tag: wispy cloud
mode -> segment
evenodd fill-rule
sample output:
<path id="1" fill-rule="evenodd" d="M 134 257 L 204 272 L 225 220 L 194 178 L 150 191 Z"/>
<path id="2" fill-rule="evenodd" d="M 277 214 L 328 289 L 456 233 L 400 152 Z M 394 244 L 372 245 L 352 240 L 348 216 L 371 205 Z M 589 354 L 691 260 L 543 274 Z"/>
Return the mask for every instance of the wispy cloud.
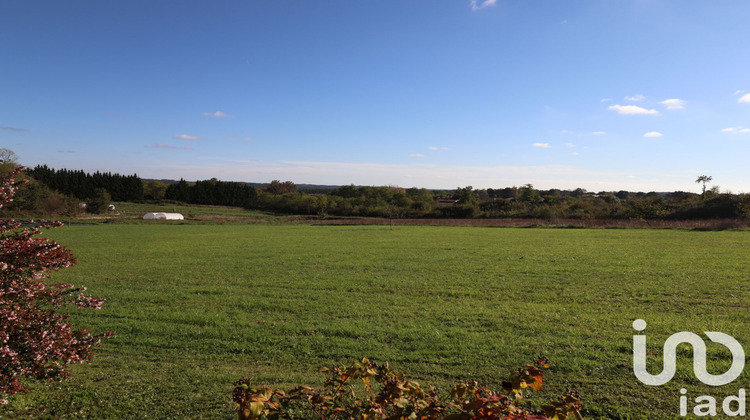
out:
<path id="1" fill-rule="evenodd" d="M 450 150 L 450 148 L 446 147 L 439 147 L 431 146 L 430 145 L 429 150 L 433 151 L 446 150 Z"/>
<path id="2" fill-rule="evenodd" d="M 599 136 L 608 134 L 604 131 L 595 131 L 591 133 L 593 134 L 591 135 Z"/>
<path id="3" fill-rule="evenodd" d="M 641 94 L 635 94 L 637 95 L 629 96 L 625 96 L 624 100 L 632 102 L 637 102 L 641 101 L 645 99 L 645 96 Z"/>
<path id="4" fill-rule="evenodd" d="M 75 151 L 69 150 L 57 150 L 57 153 L 63 153 L 70 154 L 75 153 Z"/>
<path id="5" fill-rule="evenodd" d="M 241 164 L 257 163 L 262 162 L 258 159 L 229 159 L 217 157 L 213 157 L 207 156 L 208 157 L 204 157 L 204 159 L 209 160 L 221 161 L 223 162 Z"/>
<path id="6" fill-rule="evenodd" d="M 656 115 L 660 113 L 657 110 L 653 109 L 647 109 L 634 105 L 612 105 L 607 109 L 612 110 L 617 112 L 622 115 Z"/>
<path id="7" fill-rule="evenodd" d="M 746 128 L 741 126 L 736 126 L 738 127 L 731 127 L 725 128 L 721 130 L 722 133 L 737 134 L 745 134 L 750 133 L 750 128 Z"/>
<path id="8" fill-rule="evenodd" d="M 743 90 L 736 90 L 734 93 L 735 97 L 736 95 L 740 95 L 746 92 Z"/>
<path id="9" fill-rule="evenodd" d="M 656 138 L 661 137 L 664 135 L 661 133 L 656 131 L 652 131 L 644 134 L 643 137 L 648 138 Z"/>
<path id="10" fill-rule="evenodd" d="M 422 158 L 426 156 L 423 154 L 411 154 L 408 156 L 416 158 Z"/>
<path id="11" fill-rule="evenodd" d="M 533 147 L 538 148 L 551 148 L 551 146 L 549 143 L 545 143 L 540 142 L 532 144 Z"/>
<path id="12" fill-rule="evenodd" d="M 750 93 L 746 93 L 748 94 L 745 94 L 738 99 L 738 102 L 743 103 L 750 103 Z"/>
<path id="13" fill-rule="evenodd" d="M 164 144 L 155 144 L 151 146 L 146 145 L 145 147 L 148 148 L 166 149 L 177 150 L 193 150 L 193 148 L 188 146 L 179 146 Z"/>
<path id="14" fill-rule="evenodd" d="M 471 3 L 471 10 L 476 11 L 489 6 L 495 6 L 497 1 L 498 0 L 485 0 L 480 3 L 477 2 L 477 0 L 471 0 L 470 5 Z"/>
<path id="15" fill-rule="evenodd" d="M 0 126 L 0 129 L 3 130 L 9 131 L 24 132 L 28 131 L 29 130 L 21 128 L 5 126 Z"/>
<path id="16" fill-rule="evenodd" d="M 669 110 L 680 110 L 684 109 L 686 101 L 679 99 L 666 99 L 666 100 L 659 102 L 659 103 L 663 105 Z"/>
<path id="17" fill-rule="evenodd" d="M 208 112 L 204 112 L 200 115 L 211 117 L 220 118 L 233 118 L 234 116 L 225 113 L 221 111 L 217 111 L 213 113 Z"/>
<path id="18" fill-rule="evenodd" d="M 599 101 L 602 103 L 604 103 L 612 101 L 612 98 L 603 98 Z"/>
<path id="19" fill-rule="evenodd" d="M 191 136 L 186 134 L 177 134 L 172 136 L 173 138 L 187 140 L 199 140 L 199 138 L 195 136 Z"/>
<path id="20" fill-rule="evenodd" d="M 241 140 L 246 142 L 250 142 L 253 140 L 249 137 L 248 137 L 230 136 L 227 137 L 234 140 Z"/>
<path id="21" fill-rule="evenodd" d="M 567 142 L 569 143 L 565 143 L 565 146 L 570 148 L 575 147 L 575 144 L 573 143 Z"/>

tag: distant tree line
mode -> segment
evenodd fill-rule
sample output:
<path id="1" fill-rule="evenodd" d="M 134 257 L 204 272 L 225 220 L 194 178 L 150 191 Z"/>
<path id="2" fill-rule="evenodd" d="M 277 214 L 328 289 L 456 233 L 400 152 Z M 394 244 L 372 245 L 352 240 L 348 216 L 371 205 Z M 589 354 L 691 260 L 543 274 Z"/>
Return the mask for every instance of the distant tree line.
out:
<path id="1" fill-rule="evenodd" d="M 720 193 L 717 186 L 698 194 L 680 191 L 669 193 L 616 191 L 593 193 L 581 188 L 573 190 L 537 190 L 530 184 L 519 187 L 476 189 L 470 186 L 449 190 L 429 190 L 422 188 L 403 188 L 391 186 L 363 186 L 347 185 L 314 193 L 300 191 L 296 184 L 290 181 L 275 180 L 260 189 L 245 183 L 219 181 L 214 179 L 192 183 L 182 180 L 168 185 L 155 180 L 146 183 L 146 197 L 196 204 L 235 206 L 286 214 L 350 217 L 423 218 L 531 218 L 554 219 L 671 219 L 750 218 L 750 194 Z M 151 192 L 162 190 L 164 194 L 154 193 L 159 197 L 150 197 Z"/>
<path id="2" fill-rule="evenodd" d="M 179 182 L 168 185 L 164 193 L 164 198 L 168 200 L 185 202 L 191 204 L 233 206 L 251 208 L 254 206 L 257 200 L 257 192 L 256 188 L 242 183 L 220 181 L 215 178 L 209 180 L 199 181 L 193 183 L 189 183 L 182 179 Z"/>
<path id="3" fill-rule="evenodd" d="M 520 218 L 563 219 L 670 219 L 674 220 L 732 218 L 750 218 L 750 194 L 721 193 L 718 187 L 706 188 L 712 177 L 702 176 L 695 182 L 704 184 L 702 194 L 677 191 L 670 193 L 614 191 L 593 193 L 580 188 L 573 190 L 539 190 L 528 184 L 518 187 L 475 189 L 469 186 L 448 190 L 429 190 L 422 188 L 403 188 L 391 186 L 362 186 L 348 185 L 317 190 L 313 193 L 300 190 L 294 182 L 275 180 L 261 188 L 245 183 L 220 181 L 215 178 L 190 183 L 182 179 L 178 182 L 144 181 L 134 175 L 128 176 L 98 172 L 91 174 L 81 171 L 55 170 L 43 165 L 25 172 L 37 181 L 18 191 L 16 209 L 58 209 L 57 213 L 68 213 L 72 207 L 67 195 L 99 205 L 113 201 L 165 200 L 204 205 L 234 206 L 286 214 L 293 214 L 344 217 L 423 218 Z"/>
<path id="4" fill-rule="evenodd" d="M 332 216 L 411 218 L 527 218 L 556 219 L 671 219 L 675 220 L 725 218 L 750 218 L 750 194 L 720 193 L 717 187 L 699 194 L 686 192 L 656 193 L 631 192 L 625 191 L 592 193 L 580 188 L 575 190 L 538 190 L 529 184 L 519 187 L 510 187 L 499 189 L 475 189 L 470 186 L 450 190 L 438 191 L 416 188 L 343 186 L 323 194 L 305 194 L 291 187 L 280 190 L 277 186 L 290 183 L 275 182 L 259 191 L 257 199 L 244 207 L 289 214 Z"/>
<path id="5" fill-rule="evenodd" d="M 344 186 L 331 190 L 326 194 L 308 194 L 299 192 L 292 182 L 273 181 L 268 187 L 260 190 L 257 201 L 252 208 L 269 211 L 292 214 L 346 216 L 381 217 L 421 217 L 431 212 L 435 206 L 435 197 L 429 190 L 413 188 L 407 189 L 395 187 L 357 187 L 353 185 Z"/>
<path id="6" fill-rule="evenodd" d="M 475 190 L 470 187 L 458 188 L 449 196 L 456 200 L 455 204 L 441 208 L 443 213 L 449 213 L 453 217 L 572 219 L 666 219 L 677 220 L 723 218 L 750 218 L 750 194 L 740 194 L 720 193 L 718 186 L 701 194 L 678 191 L 669 193 L 614 191 L 593 193 L 580 188 L 575 190 L 538 190 L 528 184 L 521 187 L 513 187 L 500 190 Z"/>
<path id="7" fill-rule="evenodd" d="M 31 169 L 27 169 L 26 173 L 50 188 L 63 194 L 71 196 L 84 201 L 102 195 L 102 189 L 110 196 L 112 201 L 138 201 L 144 199 L 143 181 L 136 175 L 123 175 L 106 172 L 97 172 L 90 174 L 81 170 L 55 169 L 50 168 L 46 165 L 39 165 Z"/>
<path id="8" fill-rule="evenodd" d="M 420 217 L 430 213 L 435 207 L 435 196 L 430 190 L 416 188 L 406 189 L 394 187 L 356 187 L 352 185 L 326 190 L 328 194 L 301 192 L 294 182 L 275 180 L 260 189 L 244 183 L 218 181 L 216 178 L 192 183 L 182 179 L 178 182 L 166 185 L 157 181 L 146 182 L 146 198 L 160 198 L 192 204 L 234 206 L 288 214 L 350 216 L 387 217 Z M 163 185 L 164 189 L 163 197 L 158 192 Z"/>

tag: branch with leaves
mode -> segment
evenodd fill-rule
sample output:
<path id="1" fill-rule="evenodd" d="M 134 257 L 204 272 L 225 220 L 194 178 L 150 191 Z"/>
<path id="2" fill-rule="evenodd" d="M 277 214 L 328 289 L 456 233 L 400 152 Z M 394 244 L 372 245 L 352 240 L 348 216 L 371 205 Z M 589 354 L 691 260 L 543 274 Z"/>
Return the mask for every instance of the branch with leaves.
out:
<path id="1" fill-rule="evenodd" d="M 579 395 L 574 391 L 568 391 L 559 399 L 537 408 L 524 397 L 527 390 L 539 391 L 542 386 L 544 369 L 548 368 L 546 358 L 540 358 L 511 374 L 509 379 L 502 384 L 503 392 L 497 392 L 475 381 L 461 383 L 454 386 L 448 398 L 442 399 L 434 387 L 422 388 L 419 383 L 408 379 L 401 373 L 392 371 L 388 364 L 378 364 L 366 358 L 346 368 L 336 366 L 320 368 L 328 376 L 321 391 L 304 386 L 285 391 L 264 386 L 252 387 L 250 379 L 243 378 L 235 383 L 233 397 L 240 420 L 266 419 L 270 420 L 291 419 L 350 420 L 399 420 L 403 419 L 434 420 L 548 420 L 581 419 L 581 405 Z M 363 395 L 357 393 L 364 389 Z"/>
<path id="2" fill-rule="evenodd" d="M 43 229 L 61 226 L 60 222 L 47 221 L 31 222 L 24 227 L 21 223 L 13 220 L 0 220 L 0 317 L 3 321 L 0 325 L 0 404 L 6 403 L 8 395 L 27 391 L 20 382 L 23 377 L 56 381 L 70 375 L 65 366 L 72 363 L 90 362 L 92 355 L 91 347 L 100 345 L 102 339 L 114 334 L 109 332 L 97 335 L 90 334 L 86 329 L 74 330 L 68 315 L 57 313 L 55 309 L 65 305 L 100 309 L 104 300 L 85 295 L 86 287 L 76 287 L 70 284 L 49 284 L 44 282 L 50 273 L 75 264 L 75 257 L 65 248 L 50 239 L 37 237 Z M 17 185 L 15 178 L 23 168 L 19 167 L 13 170 L 0 184 L 0 208 L 12 201 Z"/>

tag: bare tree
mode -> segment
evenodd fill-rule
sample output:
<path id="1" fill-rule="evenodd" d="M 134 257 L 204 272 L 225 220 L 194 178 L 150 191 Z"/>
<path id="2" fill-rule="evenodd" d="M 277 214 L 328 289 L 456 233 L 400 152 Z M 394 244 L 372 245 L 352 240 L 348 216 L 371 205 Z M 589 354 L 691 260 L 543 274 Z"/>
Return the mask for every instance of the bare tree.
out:
<path id="1" fill-rule="evenodd" d="M 0 148 L 0 164 L 11 163 L 15 165 L 16 163 L 17 165 L 17 156 L 12 150 L 5 148 Z"/>
<path id="2" fill-rule="evenodd" d="M 12 150 L 5 148 L 0 148 L 0 177 L 10 174 L 13 170 L 19 166 L 17 160 L 17 156 Z"/>

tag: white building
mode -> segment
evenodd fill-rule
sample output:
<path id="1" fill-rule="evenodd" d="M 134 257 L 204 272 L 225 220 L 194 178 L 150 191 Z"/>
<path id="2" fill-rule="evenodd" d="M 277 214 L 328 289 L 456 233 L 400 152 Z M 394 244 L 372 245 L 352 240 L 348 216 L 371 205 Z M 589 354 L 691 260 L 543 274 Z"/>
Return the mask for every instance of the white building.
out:
<path id="1" fill-rule="evenodd" d="M 183 214 L 177 213 L 153 212 L 148 212 L 143 217 L 144 220 L 184 220 Z"/>

